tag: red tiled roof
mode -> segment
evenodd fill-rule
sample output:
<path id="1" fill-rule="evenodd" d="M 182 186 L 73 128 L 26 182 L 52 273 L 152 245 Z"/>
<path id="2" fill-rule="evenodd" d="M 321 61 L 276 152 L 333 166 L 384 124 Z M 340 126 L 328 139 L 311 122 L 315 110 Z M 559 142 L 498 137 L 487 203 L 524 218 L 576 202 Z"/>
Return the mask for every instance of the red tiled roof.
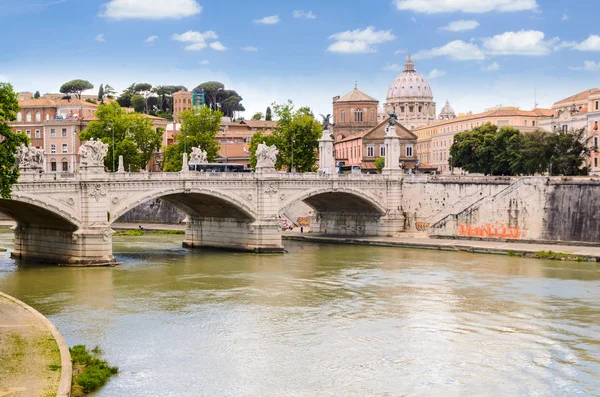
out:
<path id="1" fill-rule="evenodd" d="M 245 120 L 240 124 L 245 124 L 252 128 L 258 128 L 273 129 L 277 127 L 277 123 L 276 121 L 256 120 Z"/>
<path id="2" fill-rule="evenodd" d="M 593 94 L 599 93 L 600 89 L 596 88 L 592 88 L 581 92 L 572 96 L 568 97 L 557 102 L 552 106 L 555 107 L 559 107 L 562 105 L 570 105 L 574 102 L 583 101 L 587 101 L 588 97 Z"/>
<path id="3" fill-rule="evenodd" d="M 75 107 L 79 106 L 84 107 L 97 108 L 98 105 L 76 99 L 67 100 L 63 100 L 43 99 L 31 99 L 19 101 L 19 106 L 24 109 L 29 108 L 37 108 L 60 107 Z"/>

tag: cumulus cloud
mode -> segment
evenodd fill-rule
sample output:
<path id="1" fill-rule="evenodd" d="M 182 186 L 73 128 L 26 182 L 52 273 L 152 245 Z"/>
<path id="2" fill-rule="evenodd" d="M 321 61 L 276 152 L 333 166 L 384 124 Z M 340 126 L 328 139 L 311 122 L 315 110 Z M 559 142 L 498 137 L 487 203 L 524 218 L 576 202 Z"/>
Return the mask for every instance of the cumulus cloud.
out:
<path id="1" fill-rule="evenodd" d="M 304 12 L 306 11 L 301 10 L 297 10 L 293 12 L 293 17 L 295 18 L 299 18 L 316 19 L 316 15 L 313 14 L 312 11 Z"/>
<path id="2" fill-rule="evenodd" d="M 486 52 L 493 55 L 518 55 L 533 56 L 548 55 L 557 45 L 559 40 L 556 38 L 549 40 L 544 40 L 545 35 L 542 31 L 524 30 L 517 32 L 506 32 L 483 40 L 483 46 Z"/>
<path id="3" fill-rule="evenodd" d="M 190 31 L 180 34 L 174 34 L 171 39 L 173 40 L 185 43 L 189 43 L 185 48 L 186 50 L 191 51 L 199 51 L 204 49 L 210 45 L 211 48 L 218 51 L 223 51 L 227 49 L 218 41 L 213 41 L 217 39 L 218 35 L 213 31 L 209 31 L 202 33 L 195 31 Z M 212 41 L 210 44 L 209 41 Z"/>
<path id="4" fill-rule="evenodd" d="M 167 1 L 161 0 L 112 0 L 103 5 L 99 16 L 118 20 L 129 19 L 148 19 L 152 20 L 171 19 L 179 19 L 196 15 L 202 12 L 202 8 L 196 0 L 171 0 Z"/>
<path id="5" fill-rule="evenodd" d="M 600 51 L 600 36 L 598 35 L 590 35 L 587 39 L 580 43 L 575 45 L 573 48 L 576 50 L 583 51 Z"/>
<path id="6" fill-rule="evenodd" d="M 482 68 L 481 70 L 490 72 L 491 71 L 495 71 L 500 69 L 500 65 L 496 62 L 494 62 L 490 64 L 483 67 Z"/>
<path id="7" fill-rule="evenodd" d="M 435 48 L 428 50 L 423 50 L 414 55 L 413 59 L 426 59 L 441 56 L 446 56 L 453 60 L 485 60 L 485 55 L 481 49 L 476 45 L 471 43 L 467 43 L 461 40 L 455 40 L 441 47 Z"/>
<path id="8" fill-rule="evenodd" d="M 430 79 L 434 79 L 438 77 L 441 77 L 447 74 L 447 72 L 442 70 L 434 69 L 428 74 L 428 78 Z"/>
<path id="9" fill-rule="evenodd" d="M 458 20 L 456 21 L 450 22 L 447 26 L 441 27 L 440 30 L 445 31 L 457 32 L 462 31 L 467 31 L 475 29 L 480 25 L 478 21 L 474 20 Z"/>
<path id="10" fill-rule="evenodd" d="M 105 42 L 106 40 L 104 34 L 98 34 L 95 39 L 98 42 Z"/>
<path id="11" fill-rule="evenodd" d="M 395 0 L 395 4 L 398 10 L 432 14 L 436 13 L 453 12 L 478 13 L 483 13 L 496 11 L 499 12 L 510 12 L 532 10 L 536 10 L 538 6 L 536 0 Z"/>
<path id="12" fill-rule="evenodd" d="M 579 70 L 593 72 L 600 72 L 600 62 L 588 61 L 584 61 L 584 62 L 583 66 L 571 67 L 569 68 L 572 70 Z"/>
<path id="13" fill-rule="evenodd" d="M 154 35 L 152 36 L 151 36 L 146 39 L 145 38 L 145 43 L 152 43 L 158 39 L 158 36 Z"/>
<path id="14" fill-rule="evenodd" d="M 272 16 L 267 16 L 257 20 L 254 20 L 254 22 L 258 24 L 271 25 L 278 24 L 280 21 L 280 19 L 278 15 L 274 15 Z"/>
<path id="15" fill-rule="evenodd" d="M 258 51 L 258 48 L 254 46 L 248 46 L 244 47 L 241 47 L 242 51 L 250 52 L 254 52 Z"/>
<path id="16" fill-rule="evenodd" d="M 371 53 L 377 50 L 370 45 L 378 44 L 394 40 L 396 38 L 391 32 L 391 30 L 377 30 L 373 27 L 368 27 L 363 30 L 359 29 L 341 32 L 334 34 L 329 37 L 330 40 L 335 40 L 335 42 L 329 46 L 328 51 L 340 53 Z"/>
<path id="17" fill-rule="evenodd" d="M 398 72 L 403 70 L 403 66 L 395 63 L 393 64 L 387 63 L 383 68 L 383 70 L 387 71 L 391 71 Z"/>

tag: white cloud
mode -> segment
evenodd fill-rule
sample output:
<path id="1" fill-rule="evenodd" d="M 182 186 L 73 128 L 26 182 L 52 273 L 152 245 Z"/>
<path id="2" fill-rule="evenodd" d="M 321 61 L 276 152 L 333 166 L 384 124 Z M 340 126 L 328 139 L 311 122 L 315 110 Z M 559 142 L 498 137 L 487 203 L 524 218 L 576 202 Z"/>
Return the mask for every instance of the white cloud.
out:
<path id="1" fill-rule="evenodd" d="M 507 32 L 488 38 L 484 39 L 483 44 L 484 49 L 490 54 L 495 55 L 519 55 L 532 56 L 549 55 L 556 46 L 559 40 L 556 38 L 545 41 L 545 35 L 542 31 L 527 30 L 529 31 L 522 30 L 518 32 Z"/>
<path id="2" fill-rule="evenodd" d="M 393 64 L 387 63 L 383 68 L 383 70 L 390 71 L 398 72 L 403 70 L 403 66 L 395 63 Z"/>
<path id="3" fill-rule="evenodd" d="M 438 77 L 441 77 L 447 74 L 447 72 L 442 70 L 434 69 L 428 74 L 428 78 L 430 79 L 434 79 Z"/>
<path id="4" fill-rule="evenodd" d="M 490 64 L 483 67 L 482 68 L 481 70 L 486 71 L 495 71 L 500 69 L 500 65 L 496 62 L 494 62 Z"/>
<path id="5" fill-rule="evenodd" d="M 475 29 L 480 25 L 478 21 L 474 20 L 459 20 L 451 22 L 446 26 L 442 27 L 438 30 L 456 32 L 463 31 L 467 31 Z"/>
<path id="6" fill-rule="evenodd" d="M 372 27 L 368 27 L 364 30 L 358 29 L 351 31 L 340 32 L 332 35 L 328 38 L 331 40 L 335 40 L 336 42 L 330 45 L 327 51 L 342 53 L 370 53 L 377 51 L 369 45 L 373 44 L 378 44 L 394 40 L 395 36 L 391 32 L 391 30 L 384 31 L 382 30 L 378 31 Z"/>
<path id="7" fill-rule="evenodd" d="M 148 43 L 152 43 L 158 39 L 158 36 L 154 35 L 149 37 L 143 42 Z"/>
<path id="8" fill-rule="evenodd" d="M 190 43 L 185 48 L 186 50 L 191 51 L 200 51 L 204 49 L 208 46 L 213 49 L 219 51 L 225 51 L 226 49 L 220 42 L 214 41 L 209 44 L 207 41 L 211 40 L 215 40 L 219 37 L 214 31 L 209 31 L 202 33 L 195 31 L 190 31 L 180 34 L 174 34 L 171 39 L 173 40 L 186 43 Z"/>
<path id="9" fill-rule="evenodd" d="M 254 46 L 248 46 L 244 47 L 241 47 L 242 51 L 250 52 L 254 52 L 258 51 L 258 48 Z"/>
<path id="10" fill-rule="evenodd" d="M 496 11 L 499 12 L 509 12 L 531 10 L 536 10 L 538 6 L 536 0 L 395 0 L 395 4 L 398 10 L 405 11 L 409 11 L 432 14 L 436 13 L 453 12 L 478 13 L 483 13 Z"/>
<path id="11" fill-rule="evenodd" d="M 200 66 L 201 65 L 209 65 L 209 61 L 207 60 L 203 60 L 198 62 Z"/>
<path id="12" fill-rule="evenodd" d="M 316 19 L 316 15 L 313 14 L 312 11 L 304 12 L 306 11 L 301 10 L 297 10 L 293 12 L 293 17 L 295 18 L 299 18 Z"/>
<path id="13" fill-rule="evenodd" d="M 211 48 L 216 51 L 226 51 L 227 49 L 222 43 L 218 41 L 214 41 L 209 44 L 210 48 Z"/>
<path id="14" fill-rule="evenodd" d="M 415 16 L 411 16 L 410 20 L 414 23 L 417 23 L 417 20 Z"/>
<path id="15" fill-rule="evenodd" d="M 571 70 L 579 70 L 593 72 L 600 72 L 600 62 L 588 61 L 584 61 L 584 65 L 583 66 L 575 67 L 570 67 Z"/>
<path id="16" fill-rule="evenodd" d="M 112 0 L 102 6 L 103 11 L 99 15 L 102 17 L 121 20 L 126 19 L 148 19 L 152 20 L 169 19 L 178 19 L 191 16 L 196 15 L 202 12 L 202 6 L 199 5 L 196 0 L 171 0 L 167 1 L 163 0 Z"/>
<path id="17" fill-rule="evenodd" d="M 565 21 L 569 19 L 569 17 L 565 14 L 563 14 L 561 18 L 561 21 Z"/>
<path id="18" fill-rule="evenodd" d="M 423 50 L 414 55 L 413 59 L 426 59 L 441 56 L 447 56 L 453 60 L 485 60 L 485 55 L 477 45 L 471 43 L 467 43 L 461 40 L 457 40 L 448 43 L 442 47 L 434 48 L 430 50 Z"/>
<path id="19" fill-rule="evenodd" d="M 275 15 L 271 16 L 267 16 L 257 20 L 254 20 L 255 23 L 259 24 L 272 25 L 277 24 L 281 21 L 278 15 Z"/>
<path id="20" fill-rule="evenodd" d="M 574 46 L 574 49 L 581 51 L 600 51 L 600 36 L 598 35 L 590 35 L 587 39 L 580 43 Z"/>
<path id="21" fill-rule="evenodd" d="M 106 40 L 104 34 L 98 34 L 95 39 L 98 42 L 105 42 Z"/>

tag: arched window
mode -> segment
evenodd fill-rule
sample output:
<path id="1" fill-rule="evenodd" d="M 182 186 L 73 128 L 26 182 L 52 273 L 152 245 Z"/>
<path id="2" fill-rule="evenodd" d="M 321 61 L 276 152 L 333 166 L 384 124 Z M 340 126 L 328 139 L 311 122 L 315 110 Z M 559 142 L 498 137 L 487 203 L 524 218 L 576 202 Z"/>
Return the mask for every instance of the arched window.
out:
<path id="1" fill-rule="evenodd" d="M 22 121 L 22 114 L 23 113 L 19 112 L 17 114 L 17 121 L 20 122 Z"/>
<path id="2" fill-rule="evenodd" d="M 421 106 L 418 107 L 418 112 L 421 113 L 423 109 L 423 107 Z"/>
<path id="3" fill-rule="evenodd" d="M 345 122 L 345 112 L 343 109 L 341 112 L 341 122 Z"/>
<path id="4" fill-rule="evenodd" d="M 400 106 L 400 112 L 403 113 L 405 112 L 405 107 L 404 106 Z"/>
<path id="5" fill-rule="evenodd" d="M 41 112 L 37 111 L 39 112 L 36 112 L 36 116 L 35 117 L 36 121 L 41 121 Z"/>
<path id="6" fill-rule="evenodd" d="M 31 122 L 32 118 L 31 116 L 31 112 L 27 112 L 26 115 L 26 120 L 27 122 Z"/>
<path id="7" fill-rule="evenodd" d="M 363 122 L 363 113 L 362 109 L 357 109 L 355 112 L 355 122 Z"/>
<path id="8" fill-rule="evenodd" d="M 414 112 L 414 106 L 409 106 L 409 112 L 412 113 Z"/>

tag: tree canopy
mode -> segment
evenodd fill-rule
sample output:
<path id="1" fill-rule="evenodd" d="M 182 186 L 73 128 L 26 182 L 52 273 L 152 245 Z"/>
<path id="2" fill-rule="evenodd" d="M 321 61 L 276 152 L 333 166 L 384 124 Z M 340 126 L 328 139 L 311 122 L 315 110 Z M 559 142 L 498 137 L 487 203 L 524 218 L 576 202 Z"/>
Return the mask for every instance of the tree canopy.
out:
<path id="1" fill-rule="evenodd" d="M 104 102 L 104 88 L 103 84 L 101 84 L 99 89 L 98 96 L 98 101 L 102 103 Z"/>
<path id="2" fill-rule="evenodd" d="M 262 120 L 263 118 L 263 114 L 260 112 L 255 113 L 252 117 L 252 120 Z"/>
<path id="3" fill-rule="evenodd" d="M 272 112 L 271 107 L 267 107 L 265 116 L 265 120 L 268 121 L 272 121 Z"/>
<path id="4" fill-rule="evenodd" d="M 34 95 L 34 99 L 39 99 L 40 97 L 41 96 L 39 91 L 36 91 Z"/>
<path id="5" fill-rule="evenodd" d="M 60 93 L 67 94 L 74 94 L 77 99 L 81 99 L 81 95 L 83 91 L 89 90 L 94 88 L 93 84 L 86 80 L 76 79 L 63 84 L 60 89 Z"/>
<path id="6" fill-rule="evenodd" d="M 219 110 L 227 117 L 235 118 L 235 112 L 240 112 L 245 110 L 244 106 L 241 103 L 243 99 L 235 90 L 226 90 L 223 83 L 215 81 L 208 81 L 197 86 L 194 91 L 204 91 L 206 105 L 211 109 L 215 110 Z"/>
<path id="7" fill-rule="evenodd" d="M 97 120 L 90 122 L 89 127 L 80 134 L 80 138 L 85 141 L 94 138 L 108 144 L 109 150 L 105 159 L 105 165 L 108 169 L 113 170 L 113 132 L 114 134 L 114 154 L 115 162 L 121 154 L 124 158 L 124 164 L 127 169 L 130 165 L 133 171 L 144 169 L 161 145 L 163 130 L 155 131 L 152 126 L 152 121 L 143 115 L 134 113 L 129 114 L 115 102 L 99 105 L 96 114 Z"/>
<path id="8" fill-rule="evenodd" d="M 175 143 L 164 149 L 163 162 L 163 170 L 166 172 L 176 172 L 181 170 L 183 161 L 183 155 L 184 151 L 189 155 L 193 147 L 198 147 L 207 152 L 207 160 L 212 163 L 219 154 L 220 144 L 215 140 L 218 133 L 223 115 L 221 111 L 211 111 L 206 105 L 196 109 L 183 111 L 181 114 L 182 121 L 181 132 L 175 136 Z"/>
<path id="9" fill-rule="evenodd" d="M 472 173 L 482 173 L 488 175 L 529 175 L 550 172 L 554 175 L 579 175 L 587 173 L 587 169 L 583 167 L 589 151 L 583 130 L 557 134 L 544 131 L 537 131 L 522 133 L 517 129 L 510 127 L 499 127 L 488 123 L 474 129 L 456 134 L 449 152 L 453 159 L 453 165 Z"/>
<path id="10" fill-rule="evenodd" d="M 24 133 L 14 133 L 8 123 L 16 120 L 16 116 L 19 106 L 16 93 L 14 91 L 12 85 L 5 83 L 0 83 L 0 197 L 8 200 L 11 196 L 12 185 L 16 183 L 19 176 L 16 155 L 20 146 L 29 144 L 29 139 Z"/>

